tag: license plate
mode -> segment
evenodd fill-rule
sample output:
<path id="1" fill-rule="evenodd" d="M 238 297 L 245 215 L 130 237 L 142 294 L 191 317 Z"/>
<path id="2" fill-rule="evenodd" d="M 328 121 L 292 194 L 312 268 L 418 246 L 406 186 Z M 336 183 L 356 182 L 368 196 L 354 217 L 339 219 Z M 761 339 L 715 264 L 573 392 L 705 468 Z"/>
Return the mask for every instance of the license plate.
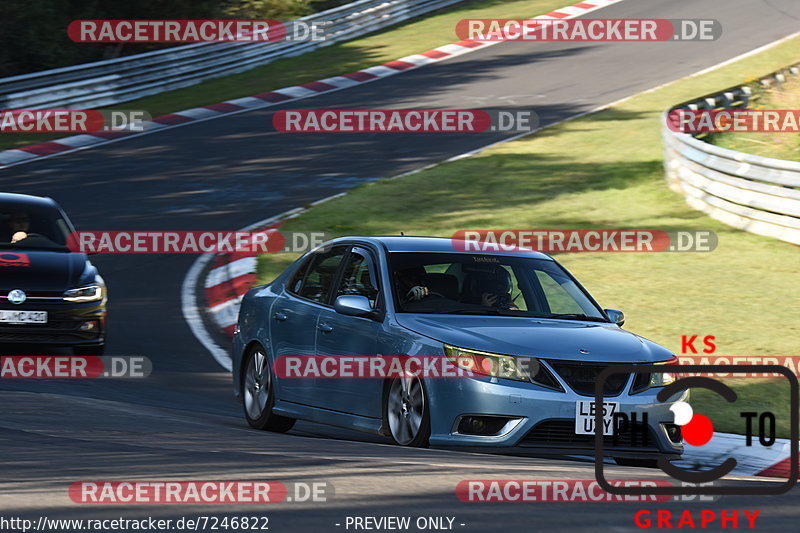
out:
<path id="1" fill-rule="evenodd" d="M 9 310 L 0 310 L 0 323 L 15 324 L 26 324 L 30 323 L 35 324 L 43 324 L 47 323 L 47 311 L 41 311 Z"/>
<path id="2" fill-rule="evenodd" d="M 575 433 L 584 435 L 588 434 L 595 435 L 595 410 L 594 406 L 595 402 L 586 400 L 579 400 L 576 402 L 575 417 Z M 613 414 L 619 411 L 619 402 L 603 402 L 602 406 L 603 414 L 603 435 L 614 435 L 613 420 Z"/>

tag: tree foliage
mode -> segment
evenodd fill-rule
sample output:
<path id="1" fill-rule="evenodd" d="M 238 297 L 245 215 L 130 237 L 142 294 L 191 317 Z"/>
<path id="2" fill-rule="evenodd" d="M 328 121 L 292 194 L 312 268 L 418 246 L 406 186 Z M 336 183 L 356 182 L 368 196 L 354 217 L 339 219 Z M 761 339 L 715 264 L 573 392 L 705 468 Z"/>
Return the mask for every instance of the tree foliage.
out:
<path id="1" fill-rule="evenodd" d="M 111 44 L 74 43 L 67 36 L 67 27 L 72 20 L 85 19 L 270 19 L 287 20 L 347 3 L 347 0 L 0 0 L 0 77 L 4 77 L 150 51 L 174 45 L 141 43 Z"/>

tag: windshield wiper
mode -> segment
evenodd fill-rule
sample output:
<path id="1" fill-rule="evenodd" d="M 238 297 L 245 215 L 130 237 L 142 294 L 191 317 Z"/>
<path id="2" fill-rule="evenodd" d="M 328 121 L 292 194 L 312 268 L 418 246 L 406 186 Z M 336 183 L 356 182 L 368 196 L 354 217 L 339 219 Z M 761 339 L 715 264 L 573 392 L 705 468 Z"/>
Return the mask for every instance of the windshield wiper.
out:
<path id="1" fill-rule="evenodd" d="M 481 309 L 468 309 L 464 308 L 452 310 L 447 310 L 444 314 L 484 315 L 498 316 L 496 315 L 505 316 L 530 317 L 530 316 L 526 311 L 492 307 L 488 307 Z"/>
<path id="2" fill-rule="evenodd" d="M 569 313 L 559 314 L 555 314 L 537 315 L 537 317 L 544 318 L 554 318 L 572 320 L 582 320 L 598 322 L 608 322 L 605 318 L 592 316 L 581 314 Z"/>
<path id="3" fill-rule="evenodd" d="M 446 310 L 441 313 L 446 314 L 452 314 L 475 315 L 500 315 L 500 309 L 496 308 L 475 309 L 467 308 L 459 308 L 461 309 Z"/>

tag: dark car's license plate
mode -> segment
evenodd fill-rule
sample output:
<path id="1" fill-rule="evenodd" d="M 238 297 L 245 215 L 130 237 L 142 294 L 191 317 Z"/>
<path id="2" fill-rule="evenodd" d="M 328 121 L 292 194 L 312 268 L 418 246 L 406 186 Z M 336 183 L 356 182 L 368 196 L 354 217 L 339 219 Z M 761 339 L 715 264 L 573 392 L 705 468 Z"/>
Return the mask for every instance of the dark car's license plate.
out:
<path id="1" fill-rule="evenodd" d="M 0 310 L 0 323 L 21 324 L 25 324 L 29 323 L 36 324 L 43 324 L 47 323 L 47 312 L 45 311 L 8 310 Z"/>

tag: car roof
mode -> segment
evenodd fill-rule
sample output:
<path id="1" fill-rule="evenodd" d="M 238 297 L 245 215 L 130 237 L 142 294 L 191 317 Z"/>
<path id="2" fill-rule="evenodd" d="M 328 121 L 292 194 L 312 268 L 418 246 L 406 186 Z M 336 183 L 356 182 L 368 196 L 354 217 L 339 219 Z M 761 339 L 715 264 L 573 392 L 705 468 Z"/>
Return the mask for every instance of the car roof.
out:
<path id="1" fill-rule="evenodd" d="M 417 236 L 381 236 L 339 238 L 332 242 L 347 241 L 365 241 L 380 245 L 390 252 L 462 253 L 467 254 L 515 256 L 549 260 L 553 260 L 550 256 L 537 252 L 525 250 L 506 251 L 500 250 L 495 251 L 490 249 L 478 251 L 466 251 L 454 245 L 454 239 L 443 237 Z"/>
<path id="2" fill-rule="evenodd" d="M 14 204 L 22 206 L 43 206 L 54 207 L 57 205 L 53 199 L 49 198 L 23 194 L 0 192 L 0 203 L 5 203 Z"/>

